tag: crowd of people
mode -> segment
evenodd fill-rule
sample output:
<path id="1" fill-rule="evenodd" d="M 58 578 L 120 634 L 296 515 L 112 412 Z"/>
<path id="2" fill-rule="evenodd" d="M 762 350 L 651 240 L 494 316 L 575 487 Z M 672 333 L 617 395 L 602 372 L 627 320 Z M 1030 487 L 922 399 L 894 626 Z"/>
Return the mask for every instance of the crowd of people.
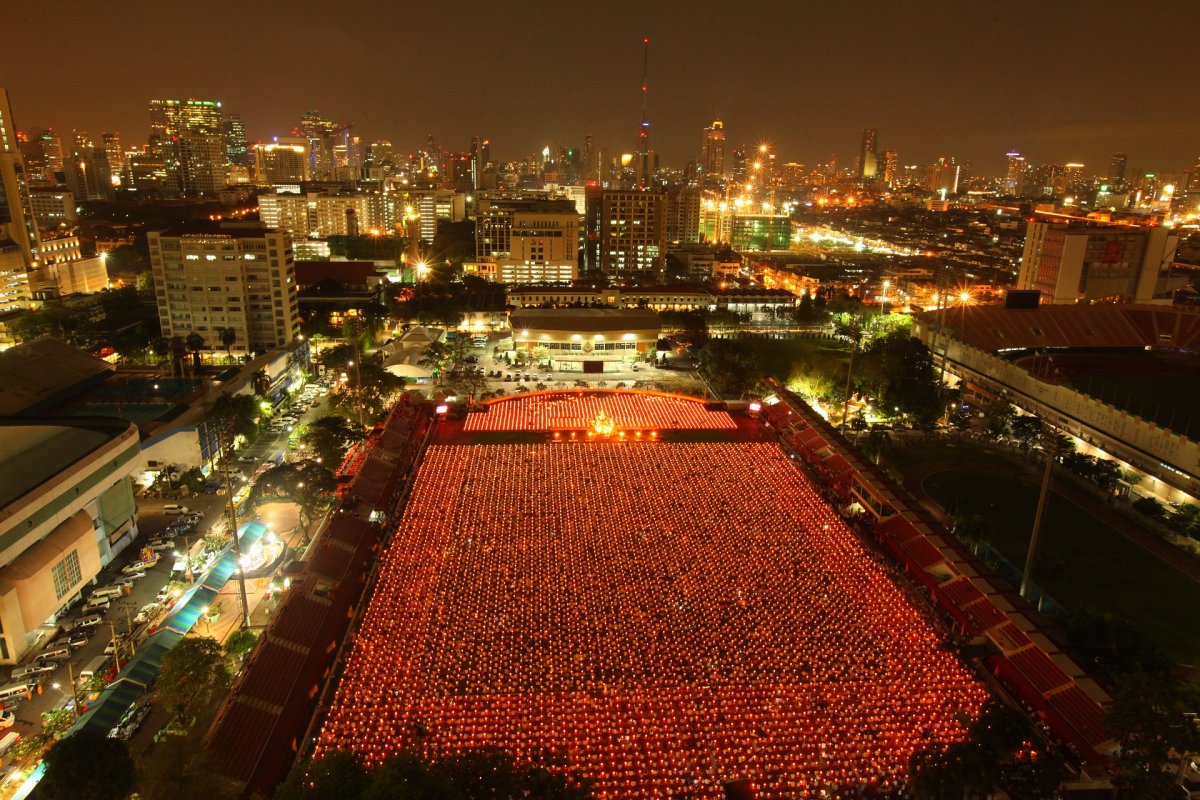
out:
<path id="1" fill-rule="evenodd" d="M 734 429 L 737 425 L 725 411 L 710 411 L 700 402 L 672 396 L 625 393 L 603 393 L 586 392 L 529 395 L 490 403 L 487 412 L 468 415 L 465 427 L 466 431 L 536 431 L 586 429 L 601 412 L 627 430 Z"/>
<path id="2" fill-rule="evenodd" d="M 319 739 L 318 751 L 353 749 L 373 764 L 406 747 L 436 753 L 486 746 L 500 746 L 520 756 L 557 751 L 596 783 L 597 797 L 721 797 L 721 782 L 748 777 L 762 797 L 795 798 L 890 793 L 904 778 L 909 755 L 930 740 L 952 741 L 962 736 L 962 714 L 975 715 L 987 694 L 942 643 L 942 638 L 774 444 L 644 444 L 582 443 L 435 447 L 428 451 Z"/>

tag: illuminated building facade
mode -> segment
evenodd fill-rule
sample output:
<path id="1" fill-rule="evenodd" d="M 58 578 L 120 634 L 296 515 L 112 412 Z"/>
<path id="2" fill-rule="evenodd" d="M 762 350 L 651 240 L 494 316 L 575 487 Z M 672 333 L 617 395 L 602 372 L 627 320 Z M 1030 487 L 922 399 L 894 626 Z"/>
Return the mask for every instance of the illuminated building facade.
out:
<path id="1" fill-rule="evenodd" d="M 168 189 L 184 196 L 215 196 L 225 183 L 227 150 L 220 102 L 189 99 L 185 100 L 154 100 L 150 101 L 151 138 L 154 148 L 163 160 L 167 175 Z"/>
<path id="2" fill-rule="evenodd" d="M 871 127 L 863 130 L 859 153 L 859 177 L 864 180 L 870 180 L 875 178 L 878 170 L 877 139 L 877 131 Z"/>
<path id="3" fill-rule="evenodd" d="M 663 273 L 666 245 L 666 193 L 657 191 L 613 190 L 591 188 L 586 197 L 586 230 L 585 261 L 588 271 L 598 271 L 618 279 L 634 279 L 647 276 L 657 279 Z"/>
<path id="4" fill-rule="evenodd" d="M 1044 303 L 1073 303 L 1089 301 L 1148 302 L 1158 295 L 1187 282 L 1187 277 L 1171 276 L 1170 271 L 1179 242 L 1179 232 L 1163 227 L 1150 228 L 1042 222 L 1035 220 L 1028 225 L 1023 256 L 1017 279 L 1017 289 L 1039 290 Z"/>
<path id="5" fill-rule="evenodd" d="M 39 241 L 36 222 L 31 206 L 29 190 L 7 90 L 0 89 L 0 244 L 6 239 L 11 241 L 22 255 L 26 269 L 30 268 L 38 258 Z"/>
<path id="6" fill-rule="evenodd" d="M 755 214 L 735 213 L 730 216 L 729 225 L 729 245 L 736 251 L 786 251 L 790 247 L 792 228 L 792 221 L 789 215 L 773 214 Z"/>
<path id="7" fill-rule="evenodd" d="M 703 168 L 706 175 L 720 178 L 724 176 L 725 160 L 725 133 L 722 120 L 714 120 L 710 125 L 704 129 L 703 154 Z"/>
<path id="8" fill-rule="evenodd" d="M 277 139 L 271 143 L 254 144 L 255 181 L 261 185 L 297 184 L 309 180 L 308 140 L 303 138 Z"/>
<path id="9" fill-rule="evenodd" d="M 578 277 L 579 229 L 579 215 L 573 201 L 560 199 L 483 197 L 479 198 L 476 213 L 476 258 L 471 270 L 492 280 L 508 284 L 553 283 L 568 282 Z"/>
<path id="10" fill-rule="evenodd" d="M 162 332 L 165 337 L 185 337 L 195 332 L 204 339 L 207 349 L 224 349 L 218 334 L 221 328 L 232 328 L 237 336 L 231 351 L 244 353 L 284 347 L 299 335 L 298 303 L 291 240 L 285 231 L 264 228 L 254 223 L 227 223 L 218 225 L 148 233 L 148 240 Z"/>

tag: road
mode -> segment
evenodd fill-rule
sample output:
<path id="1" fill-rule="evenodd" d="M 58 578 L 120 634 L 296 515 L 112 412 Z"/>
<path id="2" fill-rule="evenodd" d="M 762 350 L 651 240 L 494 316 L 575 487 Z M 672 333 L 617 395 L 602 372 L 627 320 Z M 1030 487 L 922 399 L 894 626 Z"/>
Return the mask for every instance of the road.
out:
<path id="1" fill-rule="evenodd" d="M 138 610 L 152 602 L 168 580 L 174 561 L 171 552 L 166 552 L 157 564 L 146 572 L 146 576 L 134 584 L 130 594 L 115 601 L 103 615 L 104 622 L 94 629 L 88 643 L 74 652 L 71 658 L 43 676 L 42 693 L 20 702 L 16 709 L 15 731 L 27 735 L 41 733 L 42 713 L 67 704 L 72 698 L 70 674 L 76 675 L 94 658 L 101 655 L 114 634 L 124 636 Z M 110 585 L 120 574 L 121 568 L 137 558 L 142 546 L 178 518 L 162 513 L 166 503 L 179 503 L 204 515 L 197 530 L 189 539 L 192 544 L 222 518 L 227 503 L 224 492 L 177 499 L 160 499 L 137 496 L 139 537 L 98 574 L 94 584 L 83 590 L 84 599 L 97 588 Z M 242 463 L 242 471 L 248 475 L 273 455 L 287 452 L 288 431 L 274 433 L 265 430 L 253 445 L 240 451 L 254 460 Z M 327 413 L 329 397 L 323 397 L 318 405 L 304 413 L 299 422 L 309 422 Z M 61 622 L 64 629 L 69 629 L 71 622 L 82 615 L 78 604 Z M 240 616 L 235 610 L 238 601 L 231 597 L 225 616 L 236 622 Z M 43 647 L 38 647 L 21 663 L 28 664 Z M 221 594 L 237 594 L 232 583 Z M 182 550 L 186 543 L 178 540 L 177 549 Z M 133 626 L 143 634 L 146 626 Z M 286 513 L 276 525 L 285 524 Z"/>

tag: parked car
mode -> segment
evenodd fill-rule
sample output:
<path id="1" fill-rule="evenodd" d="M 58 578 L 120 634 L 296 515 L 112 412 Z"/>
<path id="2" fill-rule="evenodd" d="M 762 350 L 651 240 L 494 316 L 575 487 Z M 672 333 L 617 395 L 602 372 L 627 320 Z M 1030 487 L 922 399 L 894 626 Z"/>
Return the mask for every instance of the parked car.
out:
<path id="1" fill-rule="evenodd" d="M 90 636 L 85 628 L 78 631 L 70 633 L 66 640 L 68 645 L 73 648 L 80 648 L 89 642 Z"/>
<path id="2" fill-rule="evenodd" d="M 139 624 L 148 621 L 156 615 L 160 608 L 159 602 L 152 602 L 142 607 L 134 617 L 134 622 Z"/>
<path id="3" fill-rule="evenodd" d="M 15 713 L 10 710 L 0 711 L 0 729 L 5 729 L 10 728 L 14 725 L 16 720 Z"/>
<path id="4" fill-rule="evenodd" d="M 103 621 L 103 616 L 98 614 L 92 614 L 83 616 L 75 620 L 71 624 L 71 629 L 76 630 L 90 628 L 97 626 Z"/>
<path id="5" fill-rule="evenodd" d="M 175 549 L 175 541 L 172 539 L 159 539 L 150 541 L 147 546 L 152 550 L 157 552 L 161 552 Z"/>
<path id="6" fill-rule="evenodd" d="M 190 514 L 190 510 L 187 506 L 176 504 L 166 504 L 163 510 L 165 514 L 175 516 Z"/>
<path id="7" fill-rule="evenodd" d="M 152 707 L 152 703 L 148 699 L 135 703 L 128 708 L 116 725 L 108 734 L 109 738 L 128 740 L 135 734 L 148 715 Z"/>

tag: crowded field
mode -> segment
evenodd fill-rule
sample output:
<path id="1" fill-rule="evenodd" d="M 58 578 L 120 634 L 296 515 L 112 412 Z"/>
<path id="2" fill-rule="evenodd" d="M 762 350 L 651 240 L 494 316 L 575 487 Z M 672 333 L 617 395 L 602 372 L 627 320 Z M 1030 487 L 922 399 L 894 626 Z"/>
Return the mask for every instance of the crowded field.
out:
<path id="1" fill-rule="evenodd" d="M 775 444 L 564 441 L 535 444 L 433 446 L 425 458 L 319 739 L 318 752 L 352 749 L 374 764 L 405 748 L 434 753 L 498 745 L 522 758 L 552 752 L 595 781 L 598 797 L 721 797 L 724 782 L 749 778 L 763 798 L 888 794 L 904 780 L 909 756 L 928 741 L 960 738 L 962 714 L 975 714 L 987 695 L 910 601 L 888 566 L 864 548 Z M 654 413 L 660 399 L 615 394 L 631 407 L 602 406 L 617 420 Z M 598 409 L 550 405 L 543 430 L 572 415 L 583 422 Z M 724 418 L 691 403 L 704 420 Z"/>

